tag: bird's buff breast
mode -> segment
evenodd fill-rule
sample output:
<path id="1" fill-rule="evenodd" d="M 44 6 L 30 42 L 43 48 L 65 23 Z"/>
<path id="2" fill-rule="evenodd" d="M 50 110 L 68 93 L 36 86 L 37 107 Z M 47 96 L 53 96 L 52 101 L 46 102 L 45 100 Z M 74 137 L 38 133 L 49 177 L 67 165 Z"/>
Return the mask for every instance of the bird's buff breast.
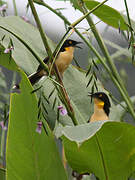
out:
<path id="1" fill-rule="evenodd" d="M 94 113 L 90 119 L 90 122 L 100 121 L 105 120 L 109 120 L 108 116 L 107 116 L 104 114 L 99 115 L 95 114 Z"/>
<path id="2" fill-rule="evenodd" d="M 60 73 L 63 74 L 66 69 L 68 68 L 69 64 L 71 64 L 73 58 L 73 54 L 74 50 L 72 49 L 70 49 L 70 50 L 62 52 L 61 52 L 56 61 L 57 62 L 55 62 L 58 68 Z"/>
<path id="3" fill-rule="evenodd" d="M 95 107 L 94 114 L 91 116 L 90 121 L 91 122 L 103 120 L 109 120 L 109 118 L 101 107 L 100 109 L 96 104 L 95 106 L 94 109 Z"/>

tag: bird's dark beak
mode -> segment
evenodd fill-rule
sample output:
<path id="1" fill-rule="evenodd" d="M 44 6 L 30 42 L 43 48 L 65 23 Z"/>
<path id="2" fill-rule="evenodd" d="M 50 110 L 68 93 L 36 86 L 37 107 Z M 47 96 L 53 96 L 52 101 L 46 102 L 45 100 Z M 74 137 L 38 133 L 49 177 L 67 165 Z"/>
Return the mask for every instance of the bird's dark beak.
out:
<path id="1" fill-rule="evenodd" d="M 78 46 L 78 44 L 82 44 L 82 42 L 76 42 L 75 48 L 76 47 L 82 49 L 82 47 Z"/>

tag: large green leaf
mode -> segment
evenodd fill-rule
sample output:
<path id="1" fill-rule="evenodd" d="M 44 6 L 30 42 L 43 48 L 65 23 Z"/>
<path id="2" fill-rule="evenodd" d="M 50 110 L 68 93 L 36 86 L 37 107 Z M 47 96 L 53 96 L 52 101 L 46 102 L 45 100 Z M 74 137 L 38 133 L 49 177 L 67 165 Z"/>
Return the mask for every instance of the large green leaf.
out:
<path id="1" fill-rule="evenodd" d="M 49 134 L 47 135 L 42 129 L 42 133 L 40 136 L 36 131 L 37 115 L 38 113 L 37 100 L 34 94 L 31 94 L 32 88 L 25 75 L 22 71 L 22 80 L 20 86 L 21 93 L 17 94 L 15 93 L 11 95 L 11 102 L 9 118 L 9 127 L 7 141 L 7 180 L 17 179 L 45 179 L 49 180 L 56 179 L 67 179 L 58 153 L 55 145 L 54 138 L 48 128 Z"/>
<path id="2" fill-rule="evenodd" d="M 45 58 L 47 54 L 46 55 L 45 49 L 42 42 L 38 29 L 32 25 L 22 20 L 21 18 L 13 16 L 10 16 L 3 18 L 1 16 L 0 21 L 0 40 L 5 34 L 5 37 L 2 43 L 6 47 L 8 47 L 9 42 L 9 38 L 11 38 L 13 42 L 14 48 L 13 52 L 12 50 L 12 55 L 17 65 L 22 68 L 25 72 L 29 74 L 33 73 L 36 69 L 38 65 L 38 63 L 35 57 L 31 51 L 30 53 L 30 49 L 35 52 L 36 55 L 42 59 L 44 59 Z M 53 50 L 55 46 L 54 44 L 50 39 L 48 39 L 50 47 L 51 47 Z M 24 43 L 25 41 L 25 45 Z"/>
<path id="3" fill-rule="evenodd" d="M 93 12 L 94 16 L 95 15 L 104 22 L 110 26 L 111 26 L 115 28 L 120 28 L 122 30 L 127 30 L 128 28 L 123 17 L 118 11 L 113 8 L 110 8 L 112 7 L 106 5 L 102 5 L 102 6 L 98 8 L 98 9 Z M 90 10 L 92 9 L 99 4 L 100 4 L 100 2 L 92 0 L 84 0 L 84 2 L 88 9 Z"/>
<path id="4" fill-rule="evenodd" d="M 94 173 L 100 180 L 127 180 L 130 175 L 135 171 L 135 143 L 134 139 L 135 135 L 135 127 L 131 125 L 126 123 L 114 122 L 101 122 L 97 122 L 81 125 L 74 127 L 67 127 L 59 129 L 56 134 L 62 137 L 65 150 L 65 154 L 69 164 L 75 170 L 80 173 L 87 173 L 85 172 Z"/>
<path id="5" fill-rule="evenodd" d="M 26 76 L 21 69 L 19 69 L 12 57 L 9 63 L 9 55 L 1 53 L 0 60 L 1 65 L 2 65 L 9 69 L 15 70 L 19 72 L 22 78 L 20 85 L 20 89 L 21 93 L 15 93 L 11 94 L 10 110 L 9 117 L 9 122 L 7 140 L 7 149 L 6 156 L 7 162 L 6 160 L 7 167 L 6 174 L 7 180 L 24 179 L 40 179 L 45 179 L 49 180 L 56 179 L 67 179 L 59 154 L 54 141 L 54 138 L 46 123 L 45 123 L 48 130 L 48 136 L 42 129 L 42 134 L 40 135 L 35 131 L 37 126 L 38 116 L 38 101 L 35 95 L 30 93 L 34 90 L 31 85 Z"/>
<path id="6" fill-rule="evenodd" d="M 5 180 L 6 179 L 5 176 L 5 169 L 0 168 L 0 180 Z"/>
<path id="7" fill-rule="evenodd" d="M 5 67 L 6 67 L 11 70 L 16 70 L 19 68 L 18 67 L 22 69 L 28 74 L 35 72 L 38 66 L 38 63 L 34 55 L 31 51 L 33 51 L 38 57 L 42 59 L 46 56 L 46 51 L 45 53 L 44 48 L 38 29 L 33 26 L 32 25 L 27 23 L 20 18 L 18 17 L 14 17 L 10 16 L 5 18 L 0 17 L 0 40 L 5 34 L 5 37 L 3 41 L 1 41 L 1 45 L 0 49 L 1 53 L 0 64 Z M 54 128 L 54 126 L 56 118 L 54 114 L 54 112 L 50 106 L 51 105 L 47 105 L 47 110 L 50 115 L 49 118 L 47 113 L 46 115 L 51 128 Z M 12 52 L 12 57 L 15 59 L 10 58 L 10 54 L 4 54 L 4 49 L 9 46 L 8 45 L 10 41 L 11 38 L 14 46 L 14 50 Z M 48 39 L 50 47 L 54 50 L 54 43 L 49 39 Z M 7 60 L 9 63 L 8 67 L 7 65 L 6 58 L 8 58 Z M 13 65 L 16 64 L 16 67 Z M 51 123 L 50 120 L 50 116 L 51 118 Z"/>

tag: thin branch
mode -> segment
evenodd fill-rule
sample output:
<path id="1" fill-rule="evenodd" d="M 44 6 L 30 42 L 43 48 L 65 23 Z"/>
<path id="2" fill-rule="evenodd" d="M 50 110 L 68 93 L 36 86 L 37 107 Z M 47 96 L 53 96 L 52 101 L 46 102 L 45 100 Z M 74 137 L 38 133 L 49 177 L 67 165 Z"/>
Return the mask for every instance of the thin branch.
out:
<path id="1" fill-rule="evenodd" d="M 75 125 L 79 124 L 78 123 L 75 117 L 74 111 L 72 107 L 67 93 L 65 88 L 64 87 L 61 77 L 61 76 L 57 67 L 55 63 L 54 64 L 54 69 L 56 74 L 55 75 L 62 87 L 60 87 L 61 92 L 63 100 L 63 102 L 64 102 L 67 109 L 68 113 L 72 120 L 74 124 Z M 54 58 L 48 43 L 47 40 L 46 36 L 43 30 L 39 19 L 34 5 L 33 2 L 33 0 L 28 0 L 34 17 L 37 24 L 37 26 L 39 30 L 42 40 L 44 44 L 44 46 L 47 52 L 49 57 L 52 59 Z M 69 33 L 70 28 L 68 31 Z"/>
<path id="2" fill-rule="evenodd" d="M 113 76 L 113 79 L 112 79 L 117 87 L 118 87 L 119 91 L 126 103 L 132 116 L 134 119 L 135 121 L 135 114 L 132 102 L 131 101 L 127 91 L 119 74 L 114 63 L 113 62 L 110 56 L 106 46 L 105 45 L 102 38 L 101 37 L 94 24 L 90 16 L 87 16 L 86 18 L 97 41 L 99 46 L 107 61 L 110 68 L 111 72 Z M 85 14 L 87 13 L 87 10 L 83 1 L 82 0 L 78 0 L 79 3 L 77 4 L 80 4 L 80 7 L 84 15 Z"/>
<path id="3" fill-rule="evenodd" d="M 74 27 L 87 17 L 89 15 L 92 13 L 106 2 L 109 0 L 104 0 L 103 2 L 99 4 L 91 10 L 85 13 L 84 16 L 83 16 L 76 21 L 70 25 L 70 27 Z"/>
<path id="4" fill-rule="evenodd" d="M 41 24 L 37 13 L 35 7 L 33 3 L 33 0 L 28 0 L 30 6 L 34 17 L 38 28 L 43 42 L 43 44 L 45 48 L 48 55 L 48 57 L 52 58 L 50 57 L 52 57 L 52 53 L 50 48 L 45 34 Z"/>
<path id="5" fill-rule="evenodd" d="M 13 1 L 14 11 L 15 16 L 19 15 L 18 14 L 16 5 L 16 1 L 15 3 L 16 0 L 11 0 Z"/>

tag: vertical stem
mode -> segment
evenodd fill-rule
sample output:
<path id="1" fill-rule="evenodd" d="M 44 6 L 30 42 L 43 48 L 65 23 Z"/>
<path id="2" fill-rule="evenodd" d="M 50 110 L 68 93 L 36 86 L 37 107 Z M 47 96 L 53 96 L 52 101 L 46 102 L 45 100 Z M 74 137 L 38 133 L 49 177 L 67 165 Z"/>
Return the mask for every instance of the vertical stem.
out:
<path id="1" fill-rule="evenodd" d="M 131 113 L 135 120 L 134 110 L 133 112 L 133 106 L 131 102 L 127 92 L 123 84 L 122 87 L 119 82 L 120 81 L 115 78 L 115 73 L 119 75 L 116 68 L 111 59 L 110 58 L 108 51 L 106 48 L 106 47 L 103 42 L 101 37 L 100 36 L 98 32 L 97 33 L 96 32 L 97 36 L 95 34 L 95 37 L 99 36 L 100 37 L 99 40 L 101 40 L 101 46 L 103 46 L 104 53 L 107 60 L 108 60 L 109 57 L 109 62 L 111 62 L 110 68 L 108 66 L 97 51 L 83 36 L 75 27 L 74 29 L 78 35 L 82 38 L 87 45 L 92 51 L 99 59 L 102 64 L 106 70 L 107 72 L 108 74 L 109 72 L 110 77 L 118 89 L 129 108 Z M 72 26 L 75 24 L 70 25 L 72 24 L 63 16 L 63 15 L 52 8 L 44 2 L 39 2 L 38 0 L 34 0 L 34 2 L 35 2 L 46 7 L 53 12 L 63 20 L 67 25 Z M 110 69 L 111 68 L 111 70 L 113 65 L 113 73 L 114 71 L 113 75 Z M 92 25 L 91 29 L 92 29 L 93 25 L 92 23 L 91 27 Z M 97 28 L 93 28 L 93 32 L 94 30 L 95 29 Z M 81 6 L 81 3 L 79 0 L 80 4 Z M 125 89 L 124 91 L 122 90 Z M 114 70 L 116 69 L 116 71 Z M 82 9 L 82 6 L 81 7 Z M 97 40 L 98 42 L 98 39 Z"/>
<path id="2" fill-rule="evenodd" d="M 106 2 L 109 0 L 104 0 L 103 2 L 99 4 L 91 10 L 90 11 L 86 11 L 86 13 L 84 13 L 84 16 L 80 17 L 78 20 L 71 24 L 71 27 L 74 27 L 78 24 L 83 20 L 86 18 L 87 18 L 87 16 L 93 12 L 101 6 Z"/>
<path id="3" fill-rule="evenodd" d="M 74 111 L 72 107 L 67 93 L 65 89 L 62 81 L 61 76 L 56 65 L 55 64 L 54 62 L 54 68 L 56 73 L 56 77 L 61 85 L 63 86 L 61 87 L 60 88 L 60 89 L 62 93 L 63 100 L 68 111 L 68 113 L 72 120 L 74 125 L 77 125 L 78 123 L 75 117 Z M 33 14 L 39 30 L 41 37 L 43 41 L 43 43 L 48 55 L 51 58 L 49 59 L 54 58 L 48 43 L 47 40 L 46 36 L 41 25 L 39 18 L 34 5 L 33 2 L 33 0 L 28 0 L 29 3 Z"/>
<path id="4" fill-rule="evenodd" d="M 132 63 L 134 59 L 134 56 L 135 50 L 133 46 L 134 46 L 134 35 L 132 27 L 132 23 L 131 22 L 129 13 L 128 8 L 127 1 L 125 0 L 124 1 L 126 9 L 127 15 L 129 26 L 129 30 L 131 34 L 130 42 L 128 43 L 130 44 L 129 47 L 131 44 L 132 54 Z"/>
<path id="5" fill-rule="evenodd" d="M 135 114 L 134 110 L 133 105 L 130 99 L 127 91 L 124 85 L 116 68 L 112 60 L 109 55 L 108 51 L 103 41 L 103 40 L 97 30 L 94 23 L 93 22 L 90 16 L 87 16 L 86 18 L 97 41 L 101 50 L 105 57 L 109 65 L 113 75 L 116 80 L 120 86 L 121 86 L 119 90 L 128 107 L 131 114 L 135 121 Z M 78 1 L 80 5 L 81 11 L 82 9 L 83 14 L 86 14 L 87 13 L 87 9 L 86 9 L 84 4 L 82 0 L 78 0 Z"/>
<path id="6" fill-rule="evenodd" d="M 13 0 L 14 12 L 15 16 L 19 15 L 18 14 L 16 4 L 15 0 Z"/>
<path id="7" fill-rule="evenodd" d="M 44 46 L 49 57 L 52 57 L 52 53 L 50 48 L 45 34 L 40 21 L 36 11 L 35 7 L 33 3 L 33 0 L 28 0 L 30 6 L 33 14 L 38 28 L 42 39 L 43 41 Z"/>
<path id="8" fill-rule="evenodd" d="M 70 100 L 67 93 L 62 80 L 61 77 L 61 76 L 56 65 L 54 63 L 54 67 L 55 71 L 57 74 L 59 81 L 59 82 L 62 86 L 61 88 L 60 86 L 62 93 L 62 97 L 64 94 L 63 101 L 64 99 L 64 103 L 68 112 L 68 113 L 72 120 L 74 125 L 78 125 L 78 121 L 76 119 L 74 111 L 70 102 Z"/>
<path id="9" fill-rule="evenodd" d="M 127 16 L 130 27 L 132 27 L 132 26 L 129 13 L 128 8 L 127 2 L 128 1 L 124 0 L 125 5 L 127 14 Z"/>
<path id="10" fill-rule="evenodd" d="M 4 165 L 4 157 L 5 147 L 4 149 L 5 143 L 5 139 L 6 131 L 2 129 L 1 138 L 0 151 L 0 157 L 2 161 L 2 165 Z"/>

